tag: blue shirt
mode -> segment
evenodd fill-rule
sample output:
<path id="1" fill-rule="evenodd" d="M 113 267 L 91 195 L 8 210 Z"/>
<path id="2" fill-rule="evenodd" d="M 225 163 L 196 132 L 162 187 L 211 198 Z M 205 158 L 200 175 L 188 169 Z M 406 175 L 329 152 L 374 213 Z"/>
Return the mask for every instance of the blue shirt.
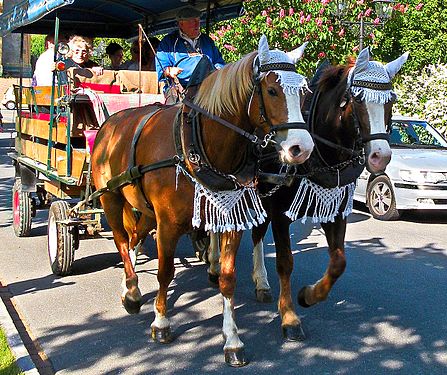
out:
<path id="1" fill-rule="evenodd" d="M 178 30 L 169 34 L 162 39 L 157 50 L 156 69 L 159 81 L 162 82 L 167 80 L 162 73 L 166 68 L 175 66 L 184 69 L 177 77 L 182 86 L 186 87 L 190 77 L 200 59 L 203 55 L 207 56 L 214 67 L 218 69 L 222 68 L 225 64 L 221 54 L 210 37 L 201 33 L 195 48 L 187 41 L 181 37 Z"/>

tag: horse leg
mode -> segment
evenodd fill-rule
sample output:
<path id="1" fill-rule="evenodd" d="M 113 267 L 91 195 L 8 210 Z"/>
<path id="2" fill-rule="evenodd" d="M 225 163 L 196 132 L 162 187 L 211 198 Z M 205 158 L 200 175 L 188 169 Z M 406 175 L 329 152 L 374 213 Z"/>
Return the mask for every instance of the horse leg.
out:
<path id="1" fill-rule="evenodd" d="M 234 299 L 234 293 L 236 284 L 235 267 L 235 260 L 237 252 L 242 236 L 242 232 L 225 232 L 221 237 L 221 253 L 220 257 L 221 269 L 219 280 L 219 285 L 221 293 L 223 297 L 223 326 L 222 331 L 225 342 L 224 349 L 225 361 L 229 366 L 236 367 L 240 367 L 249 363 L 245 357 L 244 345 L 238 335 L 238 329 L 235 322 Z"/>
<path id="2" fill-rule="evenodd" d="M 284 338 L 291 341 L 301 341 L 305 339 L 305 335 L 303 331 L 301 321 L 295 310 L 291 295 L 291 274 L 293 270 L 293 258 L 291 250 L 289 230 L 290 220 L 279 211 L 277 214 L 272 216 L 272 229 L 275 242 L 277 260 L 276 265 L 280 283 L 280 291 L 278 303 L 278 308 L 280 313 L 282 333 Z"/>
<path id="3" fill-rule="evenodd" d="M 125 206 L 128 205 L 122 196 L 115 193 L 105 193 L 100 199 L 108 223 L 112 230 L 114 238 L 115 244 L 121 256 L 124 265 L 123 284 L 123 290 L 121 298 L 124 307 L 128 313 L 138 313 L 140 310 L 142 297 L 138 285 L 138 278 L 135 272 L 129 252 L 129 236 L 124 224 L 124 218 L 127 214 Z M 126 226 L 130 227 L 130 222 L 126 222 Z"/>
<path id="4" fill-rule="evenodd" d="M 134 229 L 131 234 L 130 247 L 129 251 L 134 268 L 135 268 L 137 257 L 139 254 L 143 252 L 143 244 L 147 236 L 150 232 L 155 231 L 156 226 L 156 222 L 154 218 L 148 217 L 147 215 L 141 214 L 136 223 Z"/>
<path id="5" fill-rule="evenodd" d="M 298 301 L 301 306 L 308 307 L 313 305 L 326 299 L 332 287 L 345 270 L 346 264 L 344 249 L 344 242 L 346 230 L 346 219 L 343 219 L 341 215 L 337 215 L 334 222 L 322 223 L 321 225 L 325 233 L 328 244 L 328 248 L 330 259 L 328 267 L 323 277 L 313 285 L 303 287 L 298 294 Z"/>
<path id="6" fill-rule="evenodd" d="M 267 271 L 265 265 L 264 259 L 263 238 L 264 238 L 269 224 L 269 220 L 252 229 L 252 238 L 254 246 L 253 251 L 253 266 L 252 279 L 255 285 L 256 298 L 258 302 L 269 303 L 273 301 L 270 284 L 269 286 Z"/>
<path id="7" fill-rule="evenodd" d="M 208 274 L 208 279 L 210 283 L 214 286 L 218 287 L 219 283 L 220 265 L 219 260 L 220 256 L 219 245 L 219 237 L 217 233 L 210 232 L 210 244 L 208 252 L 208 259 L 209 263 Z"/>
<path id="8" fill-rule="evenodd" d="M 168 343 L 172 341 L 172 335 L 170 327 L 170 323 L 167 317 L 167 293 L 169 285 L 174 276 L 174 254 L 177 243 L 181 235 L 169 221 L 160 220 L 160 223 L 157 229 L 158 272 L 157 277 L 159 284 L 159 289 L 154 302 L 154 308 L 155 318 L 151 325 L 151 335 L 153 340 L 162 343 Z"/>

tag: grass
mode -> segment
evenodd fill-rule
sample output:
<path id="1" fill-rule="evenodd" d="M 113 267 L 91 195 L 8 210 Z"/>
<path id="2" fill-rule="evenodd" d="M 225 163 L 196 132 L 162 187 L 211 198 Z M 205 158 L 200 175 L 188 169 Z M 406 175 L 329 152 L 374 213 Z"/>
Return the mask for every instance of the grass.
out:
<path id="1" fill-rule="evenodd" d="M 15 375 L 24 374 L 20 369 L 15 362 L 15 359 L 9 347 L 6 337 L 2 328 L 0 326 L 0 375 Z"/>

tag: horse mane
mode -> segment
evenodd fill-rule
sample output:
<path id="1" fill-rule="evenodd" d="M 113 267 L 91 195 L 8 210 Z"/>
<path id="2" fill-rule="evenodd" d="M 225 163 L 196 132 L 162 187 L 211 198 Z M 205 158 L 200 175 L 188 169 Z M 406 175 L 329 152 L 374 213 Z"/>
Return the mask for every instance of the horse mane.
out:
<path id="1" fill-rule="evenodd" d="M 322 74 L 322 75 L 318 82 L 318 89 L 322 92 L 326 92 L 335 88 L 342 83 L 346 82 L 347 76 L 351 67 L 354 66 L 355 61 L 353 59 L 349 59 L 347 64 L 343 65 L 339 65 L 331 66 L 327 67 Z"/>
<path id="2" fill-rule="evenodd" d="M 253 75 L 253 62 L 257 52 L 252 52 L 236 62 L 227 64 L 221 69 L 214 72 L 205 79 L 201 84 L 195 99 L 195 103 L 207 111 L 216 116 L 231 115 L 237 115 L 241 109 L 241 105 L 245 105 L 254 88 Z"/>

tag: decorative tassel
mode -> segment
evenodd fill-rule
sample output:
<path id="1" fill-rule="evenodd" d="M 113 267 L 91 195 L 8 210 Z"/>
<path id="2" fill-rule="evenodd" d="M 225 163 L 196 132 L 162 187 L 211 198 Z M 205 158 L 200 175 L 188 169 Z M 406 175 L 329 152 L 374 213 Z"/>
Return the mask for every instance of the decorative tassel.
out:
<path id="1" fill-rule="evenodd" d="M 347 200 L 346 205 L 342 213 L 344 219 L 352 212 L 353 206 L 353 198 L 355 187 L 354 182 L 347 185 L 328 189 L 322 187 L 303 177 L 294 199 L 288 211 L 284 214 L 293 221 L 297 220 L 300 210 L 305 207 L 305 211 L 301 219 L 302 224 L 307 220 L 309 209 L 314 203 L 314 211 L 311 217 L 313 223 L 320 223 L 333 222 L 339 213 L 340 207 L 347 194 Z M 307 196 L 307 202 L 305 200 Z"/>

